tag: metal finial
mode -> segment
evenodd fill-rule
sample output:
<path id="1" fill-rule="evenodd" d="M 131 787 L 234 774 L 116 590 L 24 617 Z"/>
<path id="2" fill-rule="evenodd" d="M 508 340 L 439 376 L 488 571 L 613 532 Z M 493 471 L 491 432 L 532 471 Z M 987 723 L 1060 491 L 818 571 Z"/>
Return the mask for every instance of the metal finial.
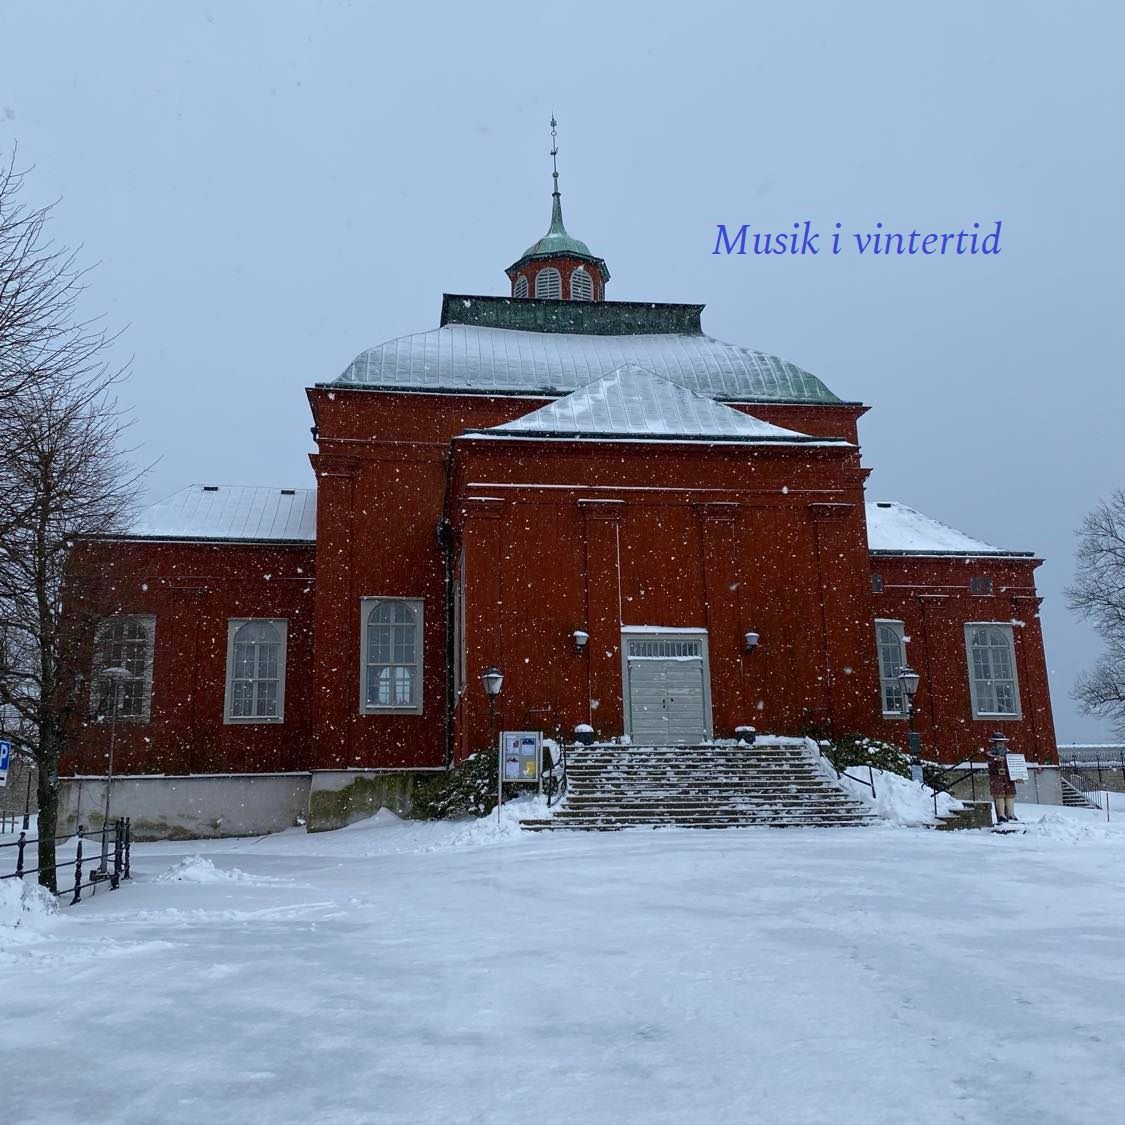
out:
<path id="1" fill-rule="evenodd" d="M 561 197 L 559 189 L 557 162 L 558 147 L 557 142 L 557 122 L 552 112 L 551 121 L 551 129 L 552 147 L 550 151 L 552 158 L 553 193 L 552 200 L 552 214 L 551 223 L 548 235 L 566 235 L 561 212 Z"/>

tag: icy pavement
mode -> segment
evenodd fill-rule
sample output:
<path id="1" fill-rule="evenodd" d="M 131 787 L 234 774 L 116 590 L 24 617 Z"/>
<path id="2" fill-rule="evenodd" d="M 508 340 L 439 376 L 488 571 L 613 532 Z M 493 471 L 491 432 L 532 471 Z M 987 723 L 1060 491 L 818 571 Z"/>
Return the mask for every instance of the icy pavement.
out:
<path id="1" fill-rule="evenodd" d="M 387 815 L 337 833 L 135 847 L 135 884 L 51 916 L 27 914 L 18 927 L 0 925 L 0 1059 L 3 1120 L 12 1123 L 367 1122 L 923 1123 L 982 1122 L 1068 1123 L 1113 1120 L 1125 1098 L 1124 820 L 1107 825 L 1100 813 L 1053 809 L 1021 835 L 912 829 L 645 831 L 598 835 L 518 835 L 512 826 L 404 824 Z"/>

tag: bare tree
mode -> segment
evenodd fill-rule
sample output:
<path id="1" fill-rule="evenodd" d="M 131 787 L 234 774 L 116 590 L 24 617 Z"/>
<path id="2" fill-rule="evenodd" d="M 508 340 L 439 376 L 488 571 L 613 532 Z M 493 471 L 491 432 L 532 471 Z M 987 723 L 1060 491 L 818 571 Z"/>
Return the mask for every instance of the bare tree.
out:
<path id="1" fill-rule="evenodd" d="M 0 157 L 0 406 L 23 389 L 63 366 L 79 338 L 89 342 L 101 335 L 76 319 L 76 300 L 83 289 L 84 271 L 77 266 L 76 251 L 54 245 L 46 233 L 52 205 L 36 207 L 23 203 L 20 197 L 27 172 L 17 170 L 14 151 L 6 160 Z"/>
<path id="2" fill-rule="evenodd" d="M 59 764 L 79 705 L 93 618 L 114 612 L 113 581 L 90 553 L 74 549 L 84 539 L 118 532 L 124 524 L 141 480 L 121 446 L 125 421 L 113 394 L 123 372 L 108 365 L 109 337 L 93 323 L 76 319 L 75 304 L 83 276 L 71 252 L 51 247 L 44 231 L 50 208 L 23 208 L 14 200 L 22 182 L 11 161 L 0 167 L 0 701 L 19 716 L 14 742 L 38 767 L 40 866 L 53 864 L 59 795 Z M 40 882 L 55 889 L 54 870 L 41 872 Z"/>
<path id="3" fill-rule="evenodd" d="M 1105 647 L 1102 655 L 1091 670 L 1079 678 L 1073 695 L 1086 712 L 1110 719 L 1119 734 L 1125 735 L 1125 489 L 1119 489 L 1086 516 L 1078 532 L 1079 540 L 1075 581 L 1067 591 L 1069 606 L 1084 619 L 1092 622 Z"/>

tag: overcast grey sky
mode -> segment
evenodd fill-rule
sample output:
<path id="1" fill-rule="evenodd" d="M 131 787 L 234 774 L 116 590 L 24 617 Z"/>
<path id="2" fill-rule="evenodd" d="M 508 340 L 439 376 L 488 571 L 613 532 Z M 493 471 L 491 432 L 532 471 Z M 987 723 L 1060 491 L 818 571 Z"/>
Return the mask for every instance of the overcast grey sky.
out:
<path id="1" fill-rule="evenodd" d="M 14 4 L 0 6 L 0 151 L 18 142 L 31 200 L 60 199 L 53 232 L 97 263 L 86 305 L 125 331 L 118 351 L 135 359 L 125 398 L 136 410 L 154 496 L 197 482 L 311 485 L 306 385 L 335 377 L 363 347 L 436 325 L 441 292 L 506 293 L 503 268 L 547 228 L 550 192 L 547 123 L 553 109 L 560 120 L 560 169 L 567 226 L 611 266 L 610 298 L 705 302 L 708 334 L 785 356 L 818 375 L 842 397 L 872 404 L 861 430 L 873 497 L 899 499 L 1002 547 L 1036 550 L 1048 560 L 1039 572 L 1058 733 L 1063 740 L 1108 738 L 1105 727 L 1077 713 L 1068 692 L 1097 639 L 1066 612 L 1062 592 L 1073 573 L 1073 531 L 1090 505 L 1125 482 L 1120 374 L 1123 27 L 1118 5 L 693 4 L 674 6 L 304 3 Z M 710 255 L 717 222 L 783 230 L 804 219 L 822 227 L 946 230 L 1003 220 L 1002 254 L 989 258 L 718 258 Z"/>

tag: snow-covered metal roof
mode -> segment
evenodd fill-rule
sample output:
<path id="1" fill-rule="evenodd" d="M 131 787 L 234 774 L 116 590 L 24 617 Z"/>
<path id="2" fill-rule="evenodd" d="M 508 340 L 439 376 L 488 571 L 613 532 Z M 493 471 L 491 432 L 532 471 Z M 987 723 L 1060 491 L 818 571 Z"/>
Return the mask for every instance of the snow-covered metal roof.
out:
<path id="1" fill-rule="evenodd" d="M 969 536 L 958 530 L 931 518 L 904 504 L 890 501 L 874 501 L 866 504 L 869 549 L 874 554 L 1032 557 L 1032 552 L 1007 551 Z"/>
<path id="2" fill-rule="evenodd" d="M 840 401 L 819 379 L 786 360 L 700 335 L 663 333 L 609 335 L 532 331 L 451 323 L 429 331 L 398 338 L 362 352 L 337 380 L 335 384 L 434 391 L 519 392 L 535 394 L 571 393 L 624 365 L 634 364 L 676 384 L 709 397 L 734 401 L 777 401 L 831 403 Z"/>
<path id="3" fill-rule="evenodd" d="M 191 485 L 154 504 L 142 512 L 125 537 L 131 539 L 261 542 L 313 542 L 316 536 L 316 490 L 249 486 Z"/>
<path id="4" fill-rule="evenodd" d="M 469 432 L 475 436 L 640 438 L 803 443 L 823 440 L 767 423 L 632 365 L 623 366 L 599 379 L 520 418 L 485 430 Z"/>

